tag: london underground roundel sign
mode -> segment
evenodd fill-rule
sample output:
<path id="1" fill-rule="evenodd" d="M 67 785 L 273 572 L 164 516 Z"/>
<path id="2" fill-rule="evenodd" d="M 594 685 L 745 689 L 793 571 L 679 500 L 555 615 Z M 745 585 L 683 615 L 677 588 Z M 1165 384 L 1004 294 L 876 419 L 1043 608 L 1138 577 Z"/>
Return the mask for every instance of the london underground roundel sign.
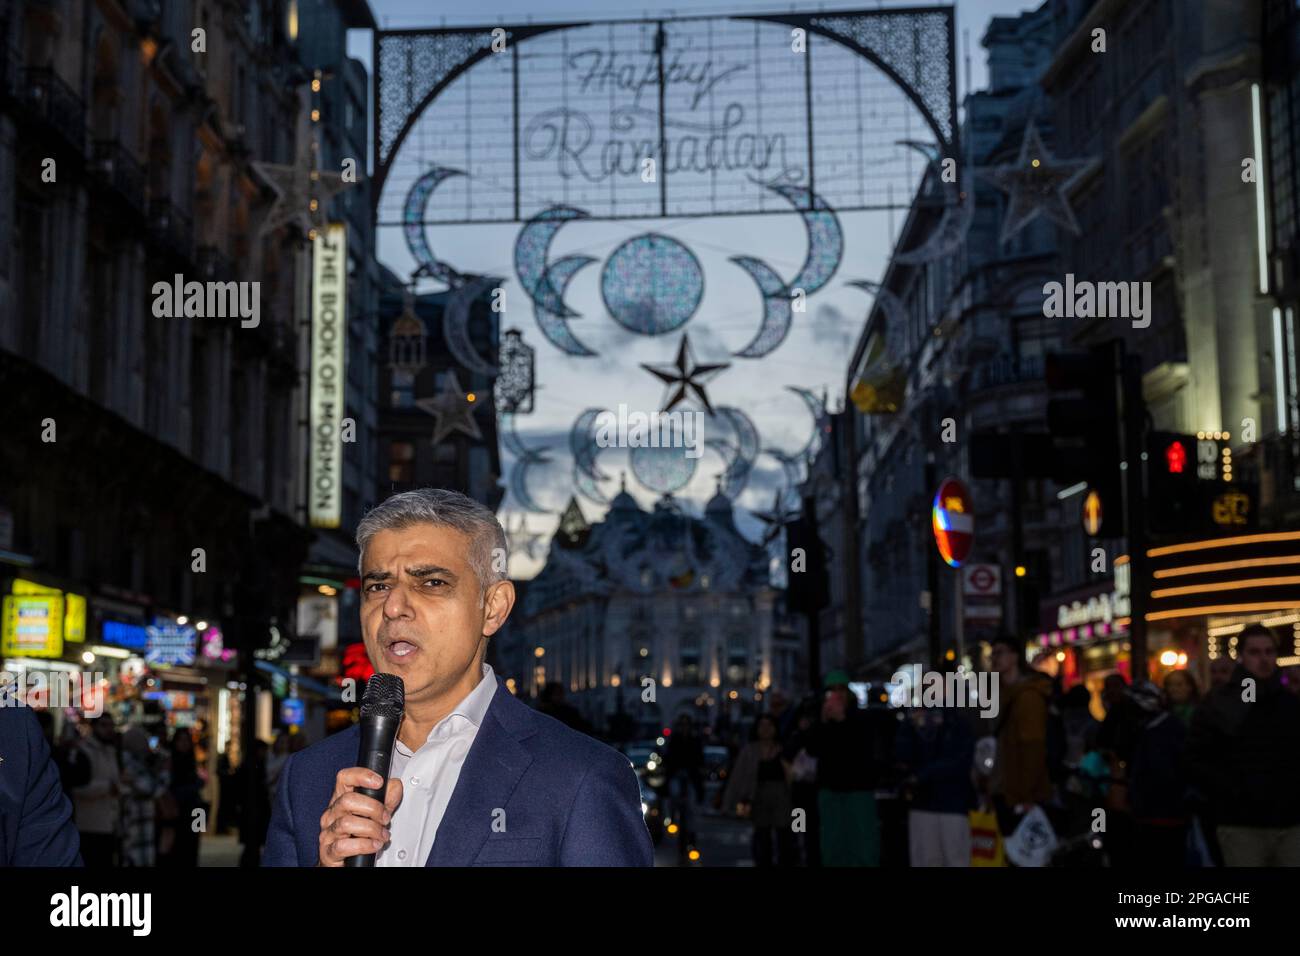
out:
<path id="1" fill-rule="evenodd" d="M 970 553 L 974 536 L 974 519 L 972 502 L 968 491 L 960 481 L 950 477 L 942 482 L 933 500 L 932 515 L 933 531 L 940 554 L 945 562 L 951 567 L 961 567 Z"/>

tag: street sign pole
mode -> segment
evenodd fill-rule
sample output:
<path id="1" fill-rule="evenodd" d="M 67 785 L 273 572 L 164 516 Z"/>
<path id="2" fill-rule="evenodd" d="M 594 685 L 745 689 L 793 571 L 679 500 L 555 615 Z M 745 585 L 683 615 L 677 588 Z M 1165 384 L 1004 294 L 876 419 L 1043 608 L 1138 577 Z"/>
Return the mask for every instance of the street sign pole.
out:
<path id="1" fill-rule="evenodd" d="M 928 644 L 930 668 L 937 671 L 940 665 L 940 645 L 941 641 L 939 609 L 939 576 L 938 571 L 939 557 L 935 546 L 927 547 L 927 587 L 929 592 L 928 625 Z M 926 454 L 925 477 L 927 491 L 935 487 L 936 481 L 935 454 L 931 451 Z"/>
<path id="2" fill-rule="evenodd" d="M 1147 554 L 1147 541 L 1143 454 L 1146 445 L 1145 436 L 1146 417 L 1142 394 L 1141 359 L 1137 355 L 1124 356 L 1121 343 L 1124 426 L 1124 451 L 1127 467 L 1125 476 L 1126 526 L 1131 569 L 1129 642 L 1132 681 L 1147 680 L 1149 675 L 1146 615 L 1150 590 L 1149 560 Z"/>
<path id="3" fill-rule="evenodd" d="M 961 665 L 964 661 L 964 624 L 965 604 L 964 597 L 965 585 L 960 568 L 958 572 L 955 603 L 956 610 L 955 629 L 956 644 L 957 648 L 956 664 Z"/>

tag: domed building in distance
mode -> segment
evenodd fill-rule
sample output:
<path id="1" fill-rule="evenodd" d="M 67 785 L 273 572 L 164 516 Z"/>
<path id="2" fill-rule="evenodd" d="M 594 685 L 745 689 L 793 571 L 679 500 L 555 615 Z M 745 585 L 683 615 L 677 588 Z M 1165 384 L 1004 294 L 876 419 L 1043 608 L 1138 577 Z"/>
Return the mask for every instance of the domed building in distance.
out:
<path id="1" fill-rule="evenodd" d="M 684 712 L 706 725 L 752 712 L 769 686 L 785 686 L 798 665 L 797 639 L 775 626 L 780 593 L 770 585 L 766 549 L 745 539 L 735 527 L 732 501 L 719 491 L 707 504 L 702 518 L 691 515 L 673 495 L 663 495 L 647 513 L 624 488 L 613 499 L 604 520 L 588 525 L 575 499 L 569 503 L 542 570 L 529 582 L 522 603 L 522 628 L 532 655 L 531 693 L 554 680 L 565 686 L 567 700 L 598 728 L 620 723 L 634 728 L 638 736 L 656 735 Z"/>

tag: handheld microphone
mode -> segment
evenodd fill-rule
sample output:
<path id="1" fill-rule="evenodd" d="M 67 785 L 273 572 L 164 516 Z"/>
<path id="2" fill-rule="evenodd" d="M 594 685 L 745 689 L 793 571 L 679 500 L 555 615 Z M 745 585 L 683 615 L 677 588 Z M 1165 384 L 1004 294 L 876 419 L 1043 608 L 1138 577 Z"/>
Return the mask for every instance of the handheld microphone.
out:
<path id="1" fill-rule="evenodd" d="M 368 681 L 362 697 L 358 759 L 356 765 L 378 774 L 384 782 L 379 789 L 357 788 L 357 792 L 383 803 L 395 740 L 404 711 L 404 684 L 402 678 L 394 674 L 376 673 Z M 376 853 L 348 857 L 344 861 L 344 867 L 375 867 Z"/>

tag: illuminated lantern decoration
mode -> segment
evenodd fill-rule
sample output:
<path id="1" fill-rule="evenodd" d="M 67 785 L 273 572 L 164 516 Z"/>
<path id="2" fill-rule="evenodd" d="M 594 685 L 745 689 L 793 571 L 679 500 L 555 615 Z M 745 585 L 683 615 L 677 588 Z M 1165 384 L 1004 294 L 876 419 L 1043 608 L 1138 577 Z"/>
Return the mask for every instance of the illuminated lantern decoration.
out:
<path id="1" fill-rule="evenodd" d="M 535 355 L 534 349 L 523 341 L 521 332 L 517 329 L 509 329 L 505 333 L 499 348 L 499 373 L 494 385 L 497 411 L 527 414 L 533 410 L 533 402 Z"/>
<path id="2" fill-rule="evenodd" d="M 945 562 L 951 567 L 961 567 L 969 554 L 973 543 L 974 520 L 973 509 L 969 493 L 961 482 L 954 478 L 947 478 L 941 485 L 933 500 L 932 515 L 933 532 L 940 554 Z"/>
<path id="3" fill-rule="evenodd" d="M 1187 451 L 1181 442 L 1174 441 L 1165 449 L 1165 457 L 1169 474 L 1182 474 L 1187 460 Z"/>
<path id="4" fill-rule="evenodd" d="M 395 371 L 405 376 L 404 381 L 409 380 L 426 366 L 426 328 L 414 311 L 415 296 L 409 288 L 404 294 L 403 311 L 393 323 L 389 333 L 389 365 Z"/>

